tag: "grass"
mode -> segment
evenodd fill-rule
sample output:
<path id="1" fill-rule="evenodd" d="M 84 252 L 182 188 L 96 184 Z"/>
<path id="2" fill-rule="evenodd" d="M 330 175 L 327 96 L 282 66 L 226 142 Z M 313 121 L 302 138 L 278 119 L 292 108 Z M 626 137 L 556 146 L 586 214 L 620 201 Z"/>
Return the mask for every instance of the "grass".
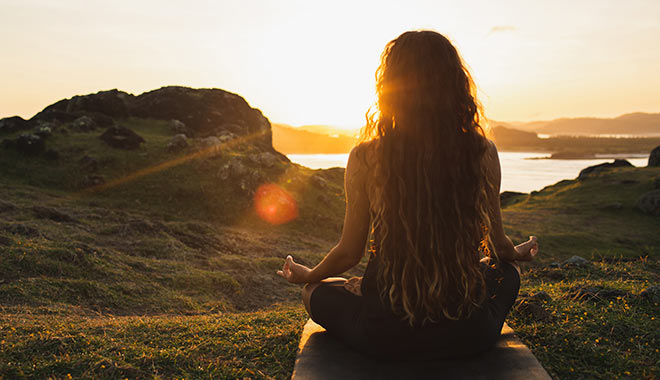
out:
<path id="1" fill-rule="evenodd" d="M 132 316 L 81 316 L 66 310 L 40 310 L 36 313 L 27 313 L 22 309 L 9 309 L 0 314 L 0 376 L 9 379 L 32 378 L 153 378 L 157 379 L 184 378 L 205 378 L 228 379 L 244 378 L 267 379 L 284 379 L 290 376 L 297 349 L 297 344 L 306 315 L 300 308 L 280 306 L 272 309 L 247 313 L 216 314 L 191 316 L 174 315 Z"/>
<path id="2" fill-rule="evenodd" d="M 552 298 L 543 302 L 540 307 L 547 313 L 547 317 L 539 319 L 522 307 L 514 308 L 508 319 L 509 324 L 529 347 L 554 378 L 656 378 L 660 372 L 660 316 L 658 305 L 638 295 L 650 285 L 658 284 L 660 277 L 660 260 L 642 257 L 637 259 L 614 261 L 597 259 L 585 268 L 560 269 L 552 268 L 533 268 L 523 276 L 521 291 L 528 294 L 546 293 Z M 576 287 L 595 287 L 616 292 L 609 296 L 589 297 L 576 294 Z"/>
<path id="3" fill-rule="evenodd" d="M 194 156 L 195 146 L 175 155 L 164 148 L 172 133 L 163 122 L 133 119 L 120 122 L 141 134 L 148 141 L 139 151 L 118 151 L 105 146 L 96 136 L 101 133 L 54 132 L 47 145 L 61 154 L 58 161 L 22 156 L 12 150 L 2 150 L 0 165 L 0 378 L 289 378 L 305 314 L 299 303 L 299 287 L 287 284 L 274 273 L 288 253 L 304 264 L 315 265 L 338 239 L 344 211 L 341 170 L 315 171 L 292 164 L 279 163 L 268 169 L 249 161 L 250 144 L 224 147 L 220 156 Z M 520 294 L 548 293 L 549 297 L 539 304 L 542 319 L 524 306 L 525 296 L 507 320 L 554 378 L 653 378 L 658 376 L 658 306 L 639 296 L 640 292 L 660 279 L 660 218 L 642 214 L 635 207 L 636 198 L 653 188 L 653 179 L 660 176 L 660 168 L 617 168 L 580 181 L 567 181 L 509 200 L 503 210 L 506 232 L 517 242 L 533 234 L 540 238 L 541 256 L 525 271 Z M 250 188 L 264 182 L 275 183 L 290 192 L 298 203 L 299 217 L 291 223 L 274 227 L 260 220 L 253 209 Z M 241 179 L 222 179 L 217 171 L 236 157 L 260 180 L 248 183 L 248 191 L 242 188 Z M 620 295 L 598 299 L 575 296 L 579 287 L 599 286 Z M 592 264 L 584 268 L 554 268 L 549 265 L 574 255 L 588 258 Z M 83 181 L 87 175 L 100 175 L 112 186 L 88 189 Z M 96 169 L 85 168 L 80 159 L 89 154 L 100 163 Z M 347 275 L 361 275 L 363 263 Z M 179 165 L 162 165 L 180 159 Z"/>

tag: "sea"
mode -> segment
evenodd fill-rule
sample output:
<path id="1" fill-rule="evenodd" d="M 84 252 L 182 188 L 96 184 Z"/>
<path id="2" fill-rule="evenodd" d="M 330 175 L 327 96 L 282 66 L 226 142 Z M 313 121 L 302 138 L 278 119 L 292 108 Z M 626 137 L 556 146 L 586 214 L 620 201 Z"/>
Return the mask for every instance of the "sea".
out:
<path id="1" fill-rule="evenodd" d="M 546 187 L 565 179 L 575 179 L 581 170 L 589 166 L 613 161 L 614 157 L 610 156 L 601 158 L 564 160 L 560 159 L 550 159 L 548 154 L 533 152 L 499 152 L 499 156 L 502 170 L 502 178 L 501 191 L 513 191 L 526 193 Z M 324 169 L 334 167 L 345 167 L 348 159 L 348 153 L 343 154 L 291 154 L 287 155 L 291 161 L 313 169 Z M 648 155 L 622 155 L 615 157 L 626 159 L 634 166 L 642 167 L 648 164 Z"/>

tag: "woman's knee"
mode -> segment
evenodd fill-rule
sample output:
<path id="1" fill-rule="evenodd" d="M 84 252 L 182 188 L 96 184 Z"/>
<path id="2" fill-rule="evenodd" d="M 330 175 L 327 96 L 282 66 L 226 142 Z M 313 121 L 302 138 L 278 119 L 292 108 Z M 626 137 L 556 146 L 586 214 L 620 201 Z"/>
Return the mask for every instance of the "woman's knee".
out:
<path id="1" fill-rule="evenodd" d="M 326 283 L 343 282 L 348 281 L 344 278 L 340 277 L 333 277 L 324 279 L 320 282 L 312 283 L 308 283 L 303 286 L 302 293 L 302 297 L 303 303 L 310 317 L 312 317 L 311 306 L 311 298 L 314 291 L 317 288 L 322 284 Z"/>

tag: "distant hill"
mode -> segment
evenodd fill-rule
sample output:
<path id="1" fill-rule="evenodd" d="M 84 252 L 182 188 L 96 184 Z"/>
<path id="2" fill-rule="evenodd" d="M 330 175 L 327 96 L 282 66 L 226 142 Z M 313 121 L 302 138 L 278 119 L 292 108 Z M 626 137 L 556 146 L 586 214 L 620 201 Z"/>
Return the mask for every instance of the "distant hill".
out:
<path id="1" fill-rule="evenodd" d="M 294 127 L 284 124 L 280 124 L 272 123 L 273 146 L 276 150 L 285 154 L 325 154 L 348 153 L 357 142 L 357 138 L 343 134 L 337 134 L 331 135 L 325 133 L 331 133 L 336 130 L 331 127 L 319 126 Z M 309 130 L 320 131 L 320 132 L 313 132 Z"/>
<path id="2" fill-rule="evenodd" d="M 588 117 L 576 118 L 563 118 L 547 121 L 539 121 L 520 123 L 496 123 L 516 128 L 521 130 L 543 134 L 556 135 L 599 135 L 603 134 L 610 135 L 621 134 L 645 136 L 660 135 L 660 113 L 639 113 L 633 113 L 625 114 L 615 118 L 592 118 Z"/>

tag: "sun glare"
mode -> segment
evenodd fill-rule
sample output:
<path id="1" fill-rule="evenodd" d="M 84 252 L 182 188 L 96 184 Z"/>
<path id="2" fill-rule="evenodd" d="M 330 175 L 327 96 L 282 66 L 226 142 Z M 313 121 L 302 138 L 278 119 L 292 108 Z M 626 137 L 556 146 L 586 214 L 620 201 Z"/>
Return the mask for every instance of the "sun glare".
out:
<path id="1" fill-rule="evenodd" d="M 274 225 L 278 225 L 287 223 L 297 218 L 298 214 L 298 208 L 297 203 L 291 194 L 279 186 L 273 183 L 261 185 L 256 191 L 254 200 L 255 210 L 258 216 L 263 220 Z"/>

